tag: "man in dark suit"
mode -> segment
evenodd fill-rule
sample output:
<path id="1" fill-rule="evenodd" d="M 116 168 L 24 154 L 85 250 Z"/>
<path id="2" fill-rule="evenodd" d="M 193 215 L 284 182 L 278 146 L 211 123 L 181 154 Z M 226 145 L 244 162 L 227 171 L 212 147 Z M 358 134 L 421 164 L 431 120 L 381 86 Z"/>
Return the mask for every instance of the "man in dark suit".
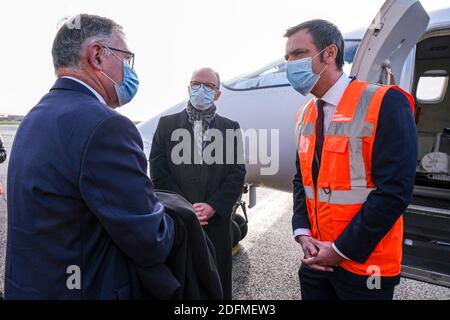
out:
<path id="1" fill-rule="evenodd" d="M 142 148 L 142 140 L 134 124 L 114 110 L 132 99 L 137 90 L 137 76 L 132 68 L 134 55 L 128 50 L 121 27 L 110 19 L 84 14 L 77 18 L 78 25 L 71 22 L 64 24 L 57 33 L 52 50 L 54 66 L 58 79 L 50 91 L 24 118 L 17 132 L 11 153 L 8 174 L 8 234 L 6 260 L 5 299 L 130 299 L 134 290 L 131 270 L 133 265 L 149 269 L 165 260 L 173 244 L 173 222 L 155 196 L 152 183 L 146 174 L 147 164 Z"/>
<path id="2" fill-rule="evenodd" d="M 302 296 L 304 300 L 331 299 L 378 299 L 389 300 L 393 298 L 394 290 L 400 279 L 403 226 L 402 214 L 410 202 L 414 185 L 417 156 L 417 135 L 412 111 L 413 101 L 412 96 L 395 86 L 379 86 L 349 78 L 342 70 L 344 46 L 342 35 L 335 25 L 325 20 L 311 20 L 288 29 L 286 46 L 287 76 L 293 88 L 303 95 L 310 93 L 315 97 L 299 111 L 297 123 L 299 143 L 296 161 L 297 172 L 293 181 L 293 198 L 294 202 L 292 223 L 295 240 L 301 244 L 304 255 L 299 273 Z"/>
<path id="3" fill-rule="evenodd" d="M 246 171 L 243 163 L 242 142 L 238 123 L 223 117 L 217 114 L 214 102 L 220 97 L 220 82 L 219 75 L 211 69 L 205 68 L 193 73 L 188 91 L 190 96 L 186 109 L 178 113 L 162 117 L 159 122 L 153 140 L 150 157 L 150 173 L 156 188 L 173 191 L 180 194 L 192 203 L 201 224 L 214 245 L 216 252 L 218 268 L 224 292 L 224 299 L 231 299 L 232 291 L 232 245 L 231 222 L 232 208 L 242 191 Z M 232 139 L 227 139 L 227 129 L 233 132 Z"/>

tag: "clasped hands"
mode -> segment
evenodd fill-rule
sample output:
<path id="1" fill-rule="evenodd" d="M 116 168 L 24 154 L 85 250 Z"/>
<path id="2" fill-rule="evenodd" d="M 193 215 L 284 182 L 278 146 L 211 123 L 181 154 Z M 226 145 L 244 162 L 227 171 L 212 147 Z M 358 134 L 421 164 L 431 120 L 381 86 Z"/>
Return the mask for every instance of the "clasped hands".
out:
<path id="1" fill-rule="evenodd" d="M 302 247 L 304 253 L 304 257 L 301 261 L 314 270 L 328 272 L 333 272 L 334 268 L 332 267 L 336 267 L 345 259 L 340 256 L 334 249 L 331 242 L 323 242 L 315 239 L 309 236 L 298 236 L 298 240 Z"/>
<path id="2" fill-rule="evenodd" d="M 215 209 L 208 204 L 206 203 L 194 203 L 193 206 L 194 210 L 201 225 L 203 226 L 208 224 L 208 220 L 212 218 L 215 213 Z"/>

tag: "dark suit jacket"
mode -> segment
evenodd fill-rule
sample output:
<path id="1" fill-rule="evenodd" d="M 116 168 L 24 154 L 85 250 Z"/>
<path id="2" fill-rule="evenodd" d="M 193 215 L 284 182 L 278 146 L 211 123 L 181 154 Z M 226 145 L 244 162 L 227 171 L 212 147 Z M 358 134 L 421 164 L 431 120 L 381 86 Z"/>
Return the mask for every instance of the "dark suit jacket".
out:
<path id="1" fill-rule="evenodd" d="M 369 196 L 360 211 L 336 240 L 334 245 L 345 255 L 356 262 L 364 263 L 369 257 L 377 245 L 389 231 L 408 206 L 411 200 L 414 186 L 417 156 L 417 132 L 412 112 L 407 99 L 404 94 L 397 90 L 391 89 L 385 95 L 382 102 L 374 144 L 372 159 L 372 177 L 376 188 Z M 296 160 L 297 172 L 293 182 L 294 204 L 294 213 L 292 221 L 293 229 L 304 228 L 310 228 L 305 199 L 305 195 L 297 155 Z"/>
<path id="2" fill-rule="evenodd" d="M 25 117 L 17 131 L 11 154 L 8 175 L 8 234 L 6 260 L 5 299 L 130 299 L 132 288 L 129 261 L 139 266 L 149 267 L 163 262 L 170 251 L 173 241 L 173 220 L 164 213 L 164 209 L 154 194 L 152 183 L 146 174 L 147 164 L 142 148 L 142 139 L 133 123 L 99 101 L 90 90 L 75 81 L 63 78 L 57 80 L 50 92 Z M 70 266 L 77 266 L 81 272 L 80 289 L 68 289 L 67 283 L 77 284 L 72 275 L 77 276 Z"/>
<path id="3" fill-rule="evenodd" d="M 230 215 L 234 205 L 242 191 L 246 171 L 244 164 L 226 164 L 226 129 L 239 129 L 239 124 L 235 122 L 216 114 L 210 126 L 211 129 L 218 129 L 223 133 L 224 141 L 223 164 L 175 164 L 171 159 L 172 150 L 181 141 L 171 141 L 172 133 L 177 129 L 186 129 L 191 135 L 191 163 L 193 163 L 193 131 L 192 126 L 189 122 L 187 112 L 184 110 L 178 113 L 162 117 L 159 121 L 153 140 L 150 157 L 150 172 L 153 183 L 157 189 L 173 191 L 183 196 L 191 203 L 206 202 L 217 211 L 212 223 Z M 236 161 L 238 152 L 242 152 L 242 142 L 234 138 L 233 149 Z"/>
<path id="4" fill-rule="evenodd" d="M 184 110 L 178 113 L 162 117 L 159 122 L 153 140 L 150 157 L 150 173 L 156 188 L 175 192 L 181 195 L 191 203 L 205 202 L 212 206 L 216 211 L 215 215 L 210 219 L 204 229 L 214 245 L 217 256 L 217 265 L 222 284 L 224 299 L 231 299 L 232 291 L 232 245 L 231 216 L 233 207 L 242 191 L 246 171 L 243 162 L 237 162 L 238 151 L 242 156 L 242 139 L 234 138 L 227 151 L 226 140 L 226 129 L 239 129 L 238 123 L 216 114 L 210 125 L 210 129 L 218 129 L 223 136 L 223 164 L 216 163 L 210 164 L 193 164 L 194 156 L 193 148 L 194 144 L 192 124 L 188 121 L 188 113 Z M 178 128 L 189 134 L 184 138 L 190 140 L 184 151 L 191 154 L 186 156 L 192 163 L 177 164 L 172 161 L 171 153 L 180 142 L 171 140 L 172 135 Z M 227 164 L 226 157 L 233 151 L 235 156 L 231 164 Z M 205 150 L 211 145 L 208 143 Z"/>

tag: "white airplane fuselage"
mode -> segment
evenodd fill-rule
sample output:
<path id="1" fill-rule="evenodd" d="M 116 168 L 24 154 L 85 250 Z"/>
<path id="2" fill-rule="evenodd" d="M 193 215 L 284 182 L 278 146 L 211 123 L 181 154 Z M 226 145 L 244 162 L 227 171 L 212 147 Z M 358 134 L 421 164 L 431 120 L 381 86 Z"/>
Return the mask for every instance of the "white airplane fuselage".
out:
<path id="1" fill-rule="evenodd" d="M 260 133 L 267 130 L 267 138 L 265 139 L 264 134 L 258 136 L 257 147 L 259 152 L 266 156 L 265 162 L 258 156 L 258 160 L 250 151 L 248 140 L 245 144 L 245 155 L 247 170 L 246 183 L 253 185 L 264 186 L 286 191 L 292 191 L 292 180 L 295 170 L 295 156 L 297 143 L 295 133 L 295 125 L 296 113 L 305 102 L 312 98 L 311 96 L 305 97 L 298 93 L 289 85 L 284 72 L 284 60 L 280 59 L 257 71 L 240 77 L 221 84 L 222 96 L 217 102 L 217 112 L 221 115 L 239 122 L 244 134 L 249 130 L 255 130 Z M 152 139 L 158 122 L 161 116 L 178 112 L 186 107 L 187 99 L 158 115 L 139 124 L 138 128 L 144 141 L 144 150 L 148 159 L 150 152 Z M 349 76 L 351 64 L 355 55 L 355 51 L 364 35 L 365 29 L 359 29 L 352 32 L 345 34 L 344 70 Z M 436 26 L 449 29 L 450 8 L 432 12 L 428 31 L 436 29 Z M 399 85 L 410 92 L 414 68 L 414 54 L 412 51 L 404 65 Z M 278 168 L 274 174 L 262 174 L 262 168 Z M 278 141 L 271 141 L 271 132 L 278 132 Z M 272 147 L 276 154 L 269 154 Z M 266 160 L 270 159 L 269 165 Z"/>

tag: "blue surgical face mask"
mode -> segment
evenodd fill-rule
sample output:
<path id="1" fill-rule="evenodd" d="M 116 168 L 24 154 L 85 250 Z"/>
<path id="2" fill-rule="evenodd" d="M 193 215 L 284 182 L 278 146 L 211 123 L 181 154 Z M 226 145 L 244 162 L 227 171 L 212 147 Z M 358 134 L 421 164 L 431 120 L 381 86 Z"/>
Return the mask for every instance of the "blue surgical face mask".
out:
<path id="1" fill-rule="evenodd" d="M 309 94 L 319 80 L 321 75 L 325 70 L 328 65 L 325 66 L 323 70 L 319 74 L 315 74 L 312 69 L 312 59 L 322 53 L 325 49 L 313 57 L 309 57 L 293 61 L 286 61 L 286 72 L 287 78 L 294 89 L 300 93 L 305 96 Z"/>
<path id="2" fill-rule="evenodd" d="M 123 64 L 123 81 L 119 84 L 102 71 L 101 72 L 109 79 L 115 84 L 115 89 L 120 107 L 128 103 L 133 99 L 136 94 L 138 90 L 139 84 L 139 80 L 136 71 L 129 66 L 128 62 L 122 61 L 119 57 Z"/>
<path id="3" fill-rule="evenodd" d="M 190 93 L 190 101 L 193 107 L 196 109 L 201 111 L 206 110 L 210 108 L 214 105 L 215 91 L 210 89 L 206 89 L 204 85 L 199 85 L 198 87 L 194 89 L 191 86 Z"/>

